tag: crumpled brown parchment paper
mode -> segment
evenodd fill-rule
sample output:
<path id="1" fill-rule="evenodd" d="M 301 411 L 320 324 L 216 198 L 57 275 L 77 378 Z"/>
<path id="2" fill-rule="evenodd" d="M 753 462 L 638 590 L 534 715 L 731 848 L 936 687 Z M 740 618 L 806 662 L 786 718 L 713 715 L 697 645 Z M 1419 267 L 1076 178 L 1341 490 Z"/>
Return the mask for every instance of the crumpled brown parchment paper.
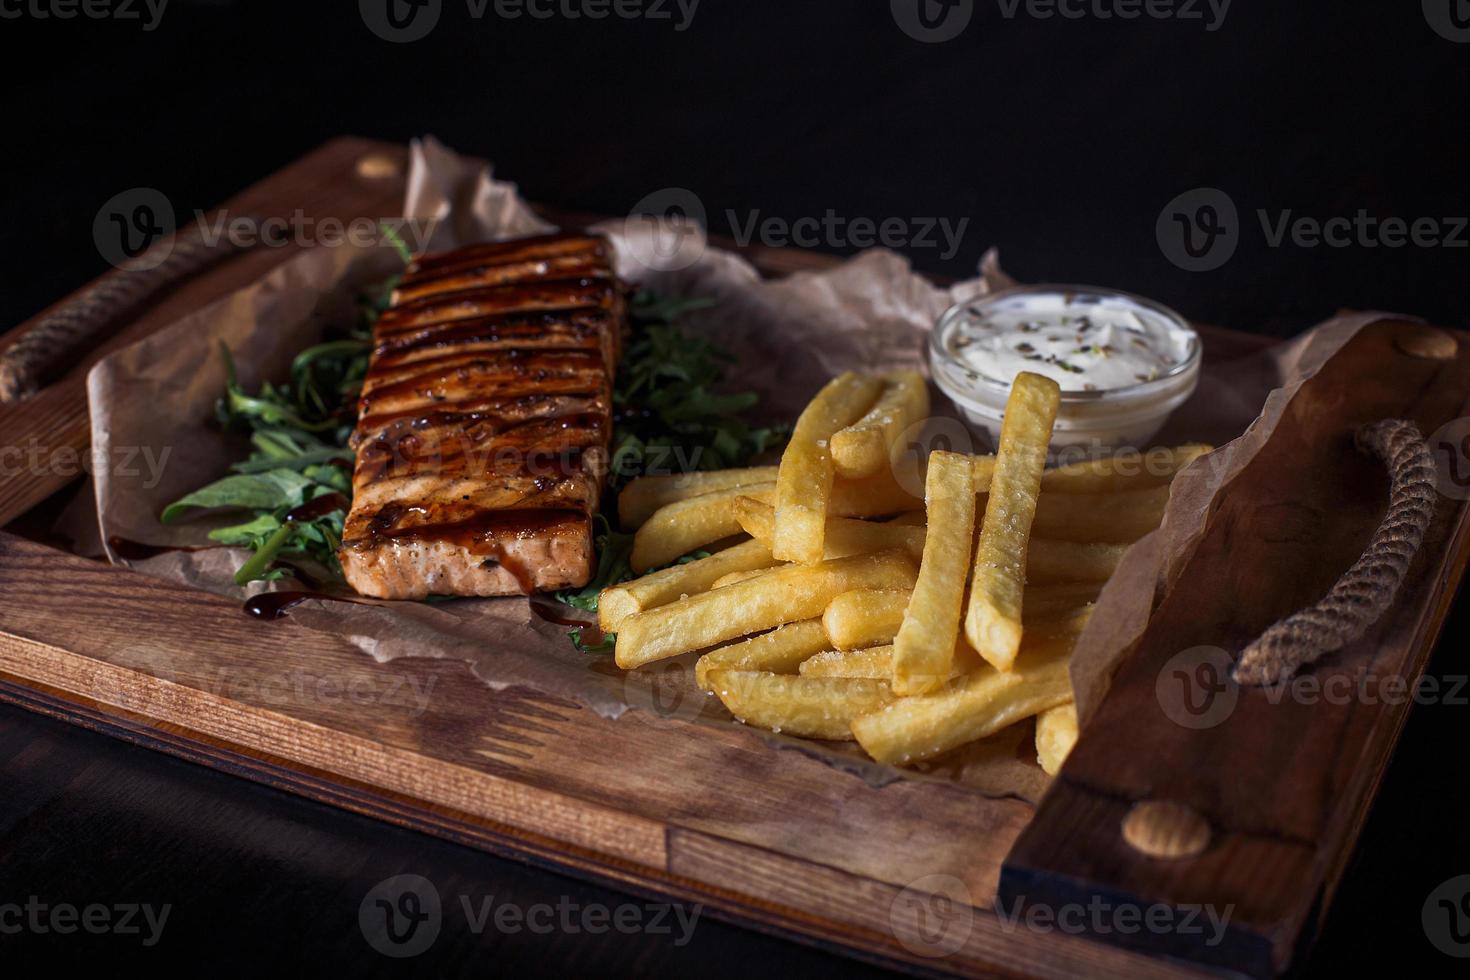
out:
<path id="1" fill-rule="evenodd" d="M 292 355 L 318 337 L 323 324 L 350 315 L 355 294 L 400 268 L 392 248 L 344 246 L 307 250 L 246 288 L 101 361 L 88 377 L 93 447 L 101 459 L 148 458 L 159 466 L 99 468 L 95 476 L 96 528 L 109 559 L 155 576 L 242 598 L 262 588 L 240 589 L 230 579 L 246 553 L 207 545 L 206 531 L 227 519 L 206 516 L 165 527 L 156 517 L 167 503 L 223 473 L 244 449 L 206 425 L 226 380 L 219 345 L 229 346 L 246 387 L 284 376 Z M 599 225 L 615 244 L 620 275 L 661 294 L 713 298 L 717 303 L 684 321 L 737 355 L 731 384 L 763 394 L 762 411 L 789 420 L 835 372 L 923 365 L 926 336 L 937 315 L 954 302 L 1009 283 L 989 255 L 980 277 L 942 289 L 914 272 L 904 258 L 888 250 L 871 249 L 829 270 L 767 282 L 742 257 L 707 245 L 700 233 L 682 237 L 671 260 L 650 222 L 629 218 Z M 722 706 L 693 687 L 691 657 L 624 675 L 609 656 L 577 653 L 560 627 L 542 621 L 520 597 L 434 603 L 306 602 L 289 613 L 299 625 L 340 635 L 379 661 L 411 656 L 462 658 L 489 687 L 524 686 L 581 702 L 604 716 L 616 717 L 631 706 L 708 724 L 732 724 Z M 1136 545 L 1104 593 L 1076 654 L 1073 677 L 1084 722 L 1101 696 L 1117 658 L 1140 633 L 1171 568 L 1197 540 L 1209 499 L 1241 469 L 1268 436 L 1295 389 L 1374 314 L 1336 318 L 1281 347 L 1221 365 L 1207 361 L 1197 395 L 1179 411 L 1159 441 L 1231 443 L 1180 476 L 1162 528 Z M 521 199 L 514 185 L 494 178 L 488 169 L 426 139 L 414 142 L 404 217 L 430 223 L 427 240 L 432 250 L 548 229 Z M 1015 726 L 913 773 L 875 765 L 853 747 L 767 735 L 772 743 L 818 756 L 875 784 L 898 778 L 954 779 L 981 792 L 1036 799 L 1045 785 L 1026 726 Z M 187 549 L 130 561 L 109 541 Z M 935 391 L 936 413 L 948 413 L 948 403 Z"/>

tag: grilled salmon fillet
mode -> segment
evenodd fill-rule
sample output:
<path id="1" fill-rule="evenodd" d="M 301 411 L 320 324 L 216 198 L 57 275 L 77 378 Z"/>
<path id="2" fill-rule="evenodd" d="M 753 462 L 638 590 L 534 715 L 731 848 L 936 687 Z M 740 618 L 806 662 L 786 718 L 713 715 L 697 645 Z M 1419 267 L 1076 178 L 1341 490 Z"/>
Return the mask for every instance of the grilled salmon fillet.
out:
<path id="1" fill-rule="evenodd" d="M 339 556 L 348 583 L 362 595 L 392 599 L 420 599 L 432 594 L 495 596 L 585 585 L 594 567 L 591 524 L 607 470 L 612 423 L 611 387 L 627 313 L 624 287 L 613 275 L 609 243 L 597 236 L 553 233 L 419 257 L 410 265 L 374 329 L 374 343 L 351 442 L 356 451 L 352 507 L 346 518 Z"/>

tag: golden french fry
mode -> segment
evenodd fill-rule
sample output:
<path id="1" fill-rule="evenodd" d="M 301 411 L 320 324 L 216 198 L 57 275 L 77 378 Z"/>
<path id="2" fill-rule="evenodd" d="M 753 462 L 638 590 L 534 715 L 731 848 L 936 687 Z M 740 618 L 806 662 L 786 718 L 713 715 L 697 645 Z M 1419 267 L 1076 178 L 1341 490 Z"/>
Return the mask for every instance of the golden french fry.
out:
<path id="1" fill-rule="evenodd" d="M 865 589 L 844 593 L 835 597 L 828 605 L 822 617 L 822 622 L 831 646 L 840 651 L 881 644 L 891 644 L 903 620 L 912 591 L 903 589 L 881 590 Z"/>
<path id="2" fill-rule="evenodd" d="M 742 533 L 735 511 L 735 501 L 749 488 L 735 487 L 709 493 L 668 504 L 658 510 L 635 532 L 629 566 L 638 573 L 673 562 L 682 556 L 728 537 Z"/>
<path id="3" fill-rule="evenodd" d="M 917 570 L 905 554 L 897 550 L 832 560 L 811 566 L 792 565 L 762 576 L 627 616 L 617 630 L 616 663 L 625 669 L 711 646 L 739 637 L 768 630 L 784 623 L 818 618 L 835 595 L 858 588 L 912 588 Z"/>
<path id="4" fill-rule="evenodd" d="M 938 688 L 948 678 L 961 617 L 975 521 L 976 497 L 970 457 L 940 450 L 930 454 L 926 482 L 926 507 L 928 526 L 918 577 L 895 642 L 893 691 L 900 696 L 923 694 Z"/>
<path id="5" fill-rule="evenodd" d="M 834 478 L 834 471 L 829 445 L 833 434 L 859 418 L 873 403 L 882 385 L 878 379 L 846 372 L 829 382 L 803 411 L 794 427 L 790 441 L 783 454 L 778 472 L 775 504 L 776 524 L 771 551 L 780 560 L 814 564 L 823 560 L 823 540 Z"/>
<path id="6" fill-rule="evenodd" d="M 828 559 L 893 548 L 902 548 L 917 560 L 922 554 L 925 532 L 923 528 L 889 523 L 882 524 L 841 517 L 828 517 L 824 546 L 824 557 Z M 770 543 L 774 533 L 774 508 L 748 496 L 735 501 L 736 517 L 742 529 L 754 538 Z"/>
<path id="7" fill-rule="evenodd" d="M 711 585 L 711 589 L 719 588 L 766 574 L 779 567 L 783 567 L 787 563 L 782 563 L 764 568 L 736 571 L 727 574 L 718 579 Z"/>
<path id="8" fill-rule="evenodd" d="M 792 735 L 831 740 L 851 740 L 853 720 L 876 710 L 894 699 L 888 683 L 881 680 L 834 677 L 803 677 L 751 671 L 713 670 L 707 674 L 711 689 L 735 717 L 745 723 Z"/>
<path id="9" fill-rule="evenodd" d="M 896 371 L 882 376 L 883 388 L 872 408 L 858 421 L 834 433 L 831 439 L 831 452 L 837 477 L 856 478 L 874 474 L 889 465 L 891 447 L 900 433 L 929 415 L 929 395 L 926 381 L 918 371 Z"/>
<path id="10" fill-rule="evenodd" d="M 697 685 L 708 693 L 711 689 L 707 676 L 711 670 L 765 671 L 780 674 L 795 673 L 800 664 L 813 655 L 829 649 L 825 633 L 819 620 L 812 619 L 787 624 L 770 631 L 714 650 L 700 657 L 696 663 L 695 673 Z"/>
<path id="11" fill-rule="evenodd" d="M 1160 525 L 1170 495 L 1170 485 L 1153 488 L 1097 494 L 1043 494 L 1036 510 L 1033 531 L 1037 536 L 1075 542 L 1095 542 L 1132 543 Z"/>
<path id="12" fill-rule="evenodd" d="M 1084 612 L 1089 612 L 1105 583 L 1085 582 L 1081 583 L 1058 583 L 1047 585 L 1027 585 L 1024 591 L 1023 622 L 1027 629 L 1040 624 L 1070 619 Z"/>
<path id="13" fill-rule="evenodd" d="M 1047 471 L 1042 477 L 1042 491 L 1049 493 L 1111 493 L 1143 489 L 1169 484 L 1185 466 L 1212 450 L 1212 446 L 1201 444 L 1188 444 L 1176 447 L 1160 447 L 1141 452 L 1120 453 L 1109 457 L 1063 465 Z"/>
<path id="14" fill-rule="evenodd" d="M 1176 447 L 1161 447 L 1141 452 L 1125 452 L 1102 458 L 1063 465 L 1044 471 L 1040 488 L 1047 493 L 1108 493 L 1151 488 L 1170 483 L 1179 472 L 1192 461 L 1213 450 L 1212 446 L 1201 444 L 1188 444 Z M 995 465 L 995 456 L 981 456 L 974 459 L 976 492 L 987 492 Z"/>
<path id="15" fill-rule="evenodd" d="M 883 708 L 853 720 L 852 731 L 860 744 L 876 761 L 902 766 L 933 757 L 988 735 L 1049 708 L 1073 700 L 1068 665 L 1073 642 L 1071 636 L 1029 641 L 1013 662 L 1011 670 L 1003 672 L 988 666 L 961 676 L 933 694 L 901 698 Z"/>
<path id="16" fill-rule="evenodd" d="M 799 673 L 804 676 L 862 677 L 887 680 L 894 675 L 894 646 L 888 645 L 849 650 L 828 650 L 816 653 L 799 665 Z M 978 669 L 990 669 L 963 639 L 956 642 L 949 672 L 946 681 Z"/>
<path id="17" fill-rule="evenodd" d="M 717 580 L 733 572 L 772 567 L 775 563 L 766 544 L 758 541 L 746 541 L 698 560 L 665 568 L 637 579 L 604 589 L 599 596 L 598 609 L 599 627 L 606 632 L 615 633 L 623 620 L 636 613 L 675 601 L 683 597 L 708 591 Z"/>
<path id="18" fill-rule="evenodd" d="M 1039 763 L 1044 771 L 1051 775 L 1056 775 L 1078 739 L 1078 720 L 1075 703 L 1068 702 L 1045 710 L 1037 714 L 1035 736 Z"/>
<path id="19" fill-rule="evenodd" d="M 1028 586 L 1072 582 L 1105 582 L 1112 575 L 1128 548 L 1127 544 L 1094 543 L 1055 541 L 1033 535 L 1028 546 L 1026 579 Z"/>
<path id="20" fill-rule="evenodd" d="M 637 477 L 625 486 L 618 497 L 618 514 L 623 530 L 633 530 L 641 525 L 659 509 L 668 504 L 715 491 L 761 483 L 774 483 L 777 473 L 777 466 L 762 466 L 712 471 L 698 471 L 679 474 Z"/>
<path id="21" fill-rule="evenodd" d="M 1002 671 L 1009 669 L 1016 657 L 1022 634 L 1022 603 L 1027 548 L 1040 494 L 1040 481 L 1052 429 L 1059 404 L 1060 388 L 1054 380 L 1024 371 L 1016 376 L 1006 405 L 993 475 L 980 536 L 975 550 L 973 578 L 965 627 L 968 642 L 989 662 Z"/>

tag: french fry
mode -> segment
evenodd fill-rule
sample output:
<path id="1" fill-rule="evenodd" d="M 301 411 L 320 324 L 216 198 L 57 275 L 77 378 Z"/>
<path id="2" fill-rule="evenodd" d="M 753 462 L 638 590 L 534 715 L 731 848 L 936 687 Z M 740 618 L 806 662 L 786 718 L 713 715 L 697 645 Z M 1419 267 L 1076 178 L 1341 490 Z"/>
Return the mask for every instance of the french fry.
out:
<path id="1" fill-rule="evenodd" d="M 863 589 L 837 595 L 828 605 L 822 617 L 822 621 L 830 646 L 840 651 L 882 644 L 891 644 L 902 622 L 912 593 L 910 589 L 881 590 Z"/>
<path id="2" fill-rule="evenodd" d="M 1101 591 L 1103 583 L 1059 583 L 1048 585 L 1027 585 L 1023 594 L 1023 623 L 1027 629 L 1040 624 L 1070 619 L 1089 610 Z"/>
<path id="3" fill-rule="evenodd" d="M 1212 446 L 1201 444 L 1187 444 L 1176 447 L 1160 447 L 1141 452 L 1120 453 L 1109 457 L 1064 465 L 1048 470 L 1042 477 L 1042 491 L 1049 493 L 1113 493 L 1168 485 L 1185 466 L 1212 450 Z"/>
<path id="4" fill-rule="evenodd" d="M 761 483 L 774 483 L 777 473 L 775 465 L 639 477 L 626 484 L 618 499 L 619 520 L 624 530 L 633 530 L 640 526 L 659 509 L 668 504 L 715 491 Z"/>
<path id="5" fill-rule="evenodd" d="M 988 735 L 1073 698 L 1068 666 L 1073 640 L 1070 636 L 1029 641 L 1014 661 L 1011 670 L 1002 672 L 988 666 L 959 677 L 934 694 L 901 698 L 883 708 L 853 720 L 852 731 L 863 749 L 877 761 L 895 765 L 908 765 L 938 755 Z"/>
<path id="6" fill-rule="evenodd" d="M 1093 542 L 1132 543 L 1160 525 L 1170 494 L 1170 485 L 1112 493 L 1080 494 L 1043 494 L 1036 510 L 1033 531 L 1037 536 L 1073 542 Z"/>
<path id="7" fill-rule="evenodd" d="M 1035 736 L 1039 764 L 1046 773 L 1053 775 L 1057 773 L 1078 739 L 1078 720 L 1075 703 L 1068 702 L 1045 710 L 1037 714 Z"/>
<path id="8" fill-rule="evenodd" d="M 784 567 L 785 563 L 764 568 L 736 571 L 726 574 L 712 583 L 711 589 L 716 589 L 768 573 L 779 567 Z"/>
<path id="9" fill-rule="evenodd" d="M 862 677 L 887 680 L 894 675 L 893 644 L 850 650 L 828 650 L 816 653 L 799 665 L 799 673 L 804 676 Z M 980 668 L 990 669 L 968 644 L 960 640 L 956 644 L 947 681 Z"/>
<path id="10" fill-rule="evenodd" d="M 824 558 L 828 559 L 893 548 L 902 548 L 917 560 L 922 555 L 925 528 L 889 523 L 875 523 L 843 517 L 828 517 L 824 544 Z M 769 543 L 773 538 L 775 522 L 773 508 L 757 499 L 747 496 L 736 500 L 736 517 L 741 529 L 755 538 Z"/>
<path id="11" fill-rule="evenodd" d="M 672 562 L 684 555 L 718 541 L 742 533 L 735 511 L 735 501 L 749 488 L 736 487 L 709 493 L 668 504 L 656 511 L 635 533 L 630 562 L 633 571 L 640 573 Z"/>
<path id="12" fill-rule="evenodd" d="M 872 405 L 882 387 L 879 379 L 847 372 L 830 381 L 803 411 L 797 421 L 779 466 L 775 501 L 776 521 L 771 553 L 780 560 L 816 565 L 823 560 L 823 540 L 834 478 L 834 470 L 829 444 L 834 433 L 852 423 Z"/>
<path id="13" fill-rule="evenodd" d="M 792 565 L 765 575 L 634 614 L 622 620 L 617 630 L 616 663 L 626 670 L 654 661 L 709 647 L 738 637 L 768 630 L 784 623 L 818 618 L 835 595 L 858 588 L 912 588 L 917 570 L 905 554 L 897 550 L 833 560 L 812 566 Z"/>
<path id="14" fill-rule="evenodd" d="M 767 545 L 757 541 L 746 541 L 698 560 L 659 570 L 637 579 L 604 589 L 599 595 L 598 608 L 599 627 L 605 632 L 616 633 L 621 622 L 630 615 L 675 601 L 683 597 L 708 591 L 720 578 L 733 572 L 772 567 L 775 563 Z"/>
<path id="15" fill-rule="evenodd" d="M 1187 444 L 1176 447 L 1160 447 L 1141 452 L 1125 452 L 1098 459 L 1063 465 L 1044 471 L 1040 488 L 1047 493 L 1106 493 L 1145 489 L 1167 484 L 1189 463 L 1212 450 L 1212 446 L 1201 444 Z M 979 456 L 974 458 L 976 492 L 987 492 L 995 465 L 995 456 Z"/>
<path id="16" fill-rule="evenodd" d="M 948 678 L 960 622 L 975 523 L 976 500 L 972 466 L 969 456 L 937 450 L 929 456 L 926 489 L 927 533 L 917 580 L 894 643 L 893 693 L 903 696 L 927 693 L 941 686 Z"/>
<path id="17" fill-rule="evenodd" d="M 770 631 L 714 650 L 700 657 L 695 668 L 696 681 L 701 690 L 711 691 L 707 676 L 711 670 L 765 671 L 780 674 L 795 673 L 800 664 L 815 654 L 830 649 L 820 621 L 813 619 L 787 624 Z"/>
<path id="18" fill-rule="evenodd" d="M 900 433 L 929 415 L 929 395 L 926 381 L 918 371 L 894 371 L 882 377 L 883 388 L 872 408 L 858 421 L 834 433 L 831 439 L 831 451 L 835 472 L 838 477 L 857 478 L 874 474 L 889 465 L 891 448 Z"/>
<path id="19" fill-rule="evenodd" d="M 1026 579 L 1028 586 L 1070 582 L 1105 582 L 1112 575 L 1129 546 L 1124 544 L 1067 542 L 1033 536 L 1028 545 Z"/>
<path id="20" fill-rule="evenodd" d="M 1011 668 L 1021 644 L 1023 591 L 1027 548 L 1040 494 L 1040 481 L 1060 396 L 1060 386 L 1053 380 L 1026 371 L 1016 375 L 1005 409 L 997 455 L 980 536 L 975 550 L 973 578 L 965 627 L 968 641 L 987 661 L 1003 671 Z"/>
<path id="21" fill-rule="evenodd" d="M 880 680 L 833 677 L 803 677 L 751 671 L 713 670 L 707 675 L 711 688 L 733 715 L 744 723 L 791 735 L 830 740 L 851 740 L 853 720 L 880 708 L 894 699 L 888 683 Z"/>

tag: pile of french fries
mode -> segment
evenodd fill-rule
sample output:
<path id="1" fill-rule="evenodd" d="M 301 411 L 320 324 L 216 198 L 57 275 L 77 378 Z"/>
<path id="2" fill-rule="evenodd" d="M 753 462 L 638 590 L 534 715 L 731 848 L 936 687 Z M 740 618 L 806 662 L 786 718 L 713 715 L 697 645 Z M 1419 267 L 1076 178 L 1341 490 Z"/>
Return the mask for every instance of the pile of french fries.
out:
<path id="1" fill-rule="evenodd" d="M 640 478 L 623 490 L 618 503 L 621 523 L 636 530 L 631 562 L 640 578 L 603 590 L 599 598 L 600 627 L 616 636 L 616 662 L 626 670 L 698 651 L 695 680 L 743 722 L 807 738 L 857 741 L 876 761 L 915 765 L 1034 716 L 1039 764 L 1054 774 L 1078 737 L 1068 660 L 1095 601 L 1129 544 L 1159 525 L 1174 475 L 1210 447 L 1193 445 L 1135 453 L 1047 469 L 1047 451 L 1060 397 L 1057 383 L 1040 375 L 1020 373 L 1013 384 L 996 453 L 982 457 L 938 450 L 927 455 L 922 502 L 906 490 L 899 435 L 929 417 L 929 396 L 923 376 L 908 370 L 876 377 L 847 373 L 829 382 L 802 413 L 779 465 Z M 708 557 L 670 564 L 699 550 Z"/>

